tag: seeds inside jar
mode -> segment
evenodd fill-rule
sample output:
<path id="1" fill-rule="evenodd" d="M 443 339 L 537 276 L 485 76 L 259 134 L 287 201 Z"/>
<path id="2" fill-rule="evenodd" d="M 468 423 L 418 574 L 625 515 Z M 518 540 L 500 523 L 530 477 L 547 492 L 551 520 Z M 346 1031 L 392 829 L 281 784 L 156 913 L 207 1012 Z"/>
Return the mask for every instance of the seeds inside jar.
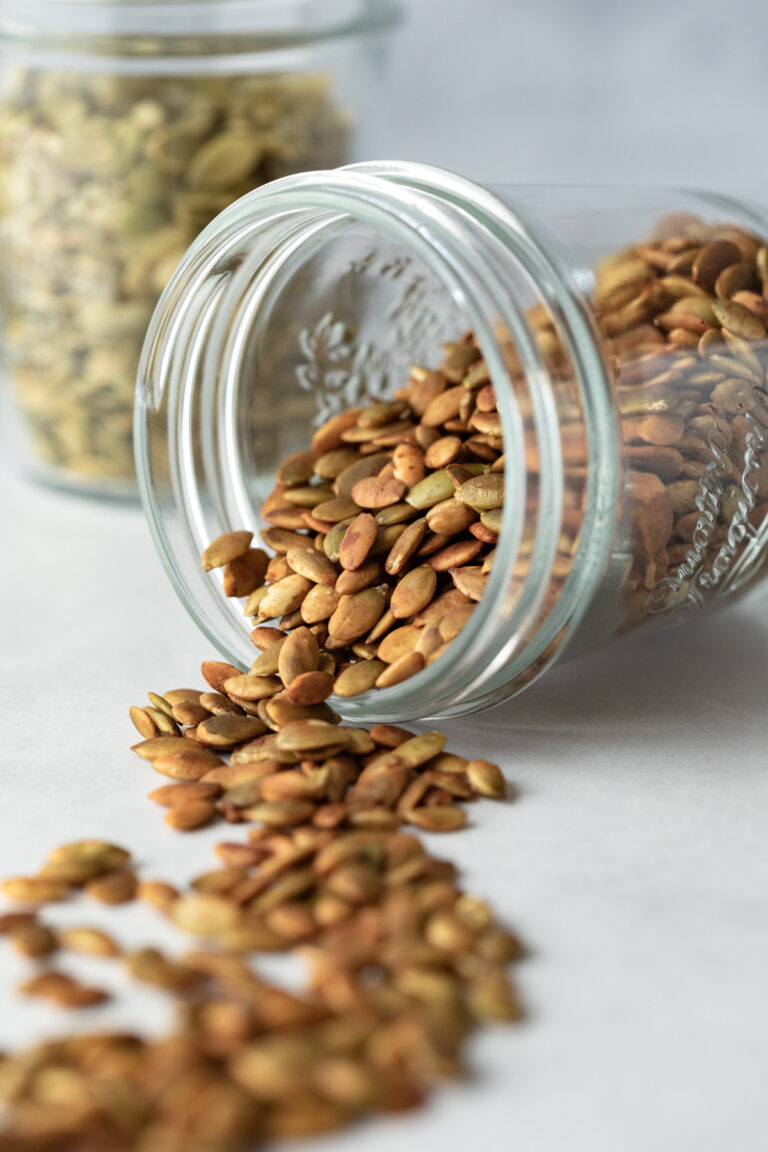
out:
<path id="1" fill-rule="evenodd" d="M 336 167 L 348 160 L 349 118 L 330 91 L 330 77 L 319 74 L 202 75 L 106 74 L 20 67 L 6 72 L 0 94 L 0 230 L 4 254 L 1 296 L 4 314 L 4 349 L 9 379 L 29 431 L 36 459 L 84 483 L 131 484 L 134 472 L 131 432 L 136 371 L 146 329 L 162 289 L 193 239 L 221 210 L 252 189 L 296 171 Z M 139 47 L 148 59 L 179 50 L 173 44 L 146 37 Z M 196 57 L 217 51 L 217 42 L 184 40 L 184 49 Z"/>

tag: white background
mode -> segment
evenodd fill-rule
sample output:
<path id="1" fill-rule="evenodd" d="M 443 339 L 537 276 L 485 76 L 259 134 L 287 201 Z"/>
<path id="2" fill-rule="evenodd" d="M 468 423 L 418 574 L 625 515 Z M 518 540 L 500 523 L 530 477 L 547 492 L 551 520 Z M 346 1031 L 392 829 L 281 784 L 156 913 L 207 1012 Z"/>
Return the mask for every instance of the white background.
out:
<path id="1" fill-rule="evenodd" d="M 475 1081 L 440 1093 L 428 1111 L 313 1144 L 312 1148 L 456 1152 L 470 1144 L 504 1152 L 765 1152 L 768 1033 L 767 777 L 768 623 L 759 603 L 651 643 L 641 642 L 557 669 L 525 697 L 489 714 L 445 726 L 454 750 L 498 758 L 520 793 L 515 804 L 476 806 L 471 829 L 437 844 L 462 865 L 468 887 L 488 897 L 528 943 L 531 955 L 518 972 L 529 1018 L 523 1027 L 486 1033 L 472 1048 Z M 416 0 L 409 29 L 398 41 L 390 97 L 393 125 L 381 140 L 379 153 L 440 163 L 487 181 L 673 182 L 768 196 L 766 157 L 768 11 L 762 4 L 555 2 L 522 5 L 505 0 Z M 34 869 L 55 842 L 102 833 L 134 847 L 146 874 L 181 879 L 214 864 L 206 846 L 221 838 L 220 829 L 183 838 L 163 826 L 161 812 L 144 799 L 159 779 L 125 748 L 134 740 L 126 709 L 147 691 L 199 683 L 197 667 L 210 653 L 165 581 L 139 511 L 46 492 L 19 479 L 5 444 L 0 471 L 0 700 L 0 875 Z M 2 996 L 0 1048 L 64 1026 L 47 1010 Z M 129 908 L 106 917 L 126 943 L 164 940 L 154 913 Z M 146 993 L 94 1019 L 155 1024 L 162 1001 Z M 24 971 L 1 950 L 0 969 L 3 990 Z M 104 918 L 82 905 L 56 914 L 70 922 Z"/>

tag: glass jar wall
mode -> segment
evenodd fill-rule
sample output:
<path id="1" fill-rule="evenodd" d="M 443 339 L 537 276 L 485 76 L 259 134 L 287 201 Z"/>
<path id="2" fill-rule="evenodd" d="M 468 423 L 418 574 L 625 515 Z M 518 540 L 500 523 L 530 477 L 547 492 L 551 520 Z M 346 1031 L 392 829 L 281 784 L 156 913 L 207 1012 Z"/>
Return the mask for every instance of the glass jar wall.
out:
<path id="1" fill-rule="evenodd" d="M 399 419 L 369 444 L 385 456 L 417 437 L 412 365 L 439 368 L 445 342 L 468 362 L 435 372 L 437 391 L 461 393 L 446 429 L 462 440 L 457 463 L 478 475 L 500 478 L 492 509 L 472 505 L 455 538 L 475 527 L 485 546 L 472 570 L 439 572 L 436 596 L 453 585 L 475 606 L 463 630 L 409 681 L 337 702 L 347 716 L 371 720 L 452 714 L 485 707 L 523 689 L 562 655 L 590 649 L 628 631 L 665 627 L 756 587 L 764 574 L 768 477 L 767 437 L 768 223 L 760 210 L 717 197 L 677 191 L 484 188 L 449 174 L 409 164 L 382 164 L 290 178 L 251 194 L 216 220 L 187 254 L 164 294 L 145 345 L 137 408 L 138 463 L 145 505 L 165 564 L 189 610 L 226 659 L 245 668 L 255 659 L 242 603 L 223 597 L 220 576 L 200 570 L 200 552 L 221 531 L 264 528 L 259 509 L 272 490 L 281 458 L 308 447 L 313 429 L 335 413 L 377 398 L 400 397 Z M 406 494 L 403 526 L 426 510 Z M 312 522 L 306 529 L 307 547 L 325 546 Z M 338 659 L 371 658 L 349 651 Z"/>
<path id="2" fill-rule="evenodd" d="M 4 362 L 28 445 L 26 461 L 39 476 L 54 483 L 98 493 L 129 494 L 135 491 L 132 439 L 132 408 L 137 364 L 146 327 L 165 281 L 199 231 L 227 205 L 254 187 L 291 173 L 344 163 L 355 154 L 355 137 L 367 121 L 380 70 L 383 35 L 397 17 L 388 0 L 228 0 L 220 4 L 163 0 L 141 3 L 100 0 L 11 0 L 0 13 L 0 232 Z"/>

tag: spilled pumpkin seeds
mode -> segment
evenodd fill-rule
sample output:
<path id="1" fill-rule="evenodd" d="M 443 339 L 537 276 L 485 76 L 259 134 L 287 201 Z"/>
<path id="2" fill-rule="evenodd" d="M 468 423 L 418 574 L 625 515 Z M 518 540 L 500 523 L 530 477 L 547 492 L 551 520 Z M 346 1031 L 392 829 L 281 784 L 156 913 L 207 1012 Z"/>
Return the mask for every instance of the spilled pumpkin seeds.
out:
<path id="1" fill-rule="evenodd" d="M 296 705 L 316 706 L 333 694 L 344 698 L 401 683 L 437 660 L 469 620 L 489 578 L 501 526 L 505 482 L 503 442 L 494 392 L 479 349 L 470 334 L 447 346 L 439 369 L 412 368 L 410 382 L 391 399 L 340 412 L 316 431 L 310 447 L 285 459 L 278 469 L 275 487 L 261 507 L 266 526 L 257 546 L 250 531 L 229 531 L 211 542 L 201 558 L 206 572 L 220 571 L 224 594 L 244 598 L 243 612 L 254 624 L 251 639 L 259 654 L 246 675 L 239 673 L 222 684 L 230 699 L 248 713 L 266 716 L 269 698 L 283 693 Z M 289 663 L 295 642 L 302 644 L 302 663 Z M 234 581 L 237 568 L 253 574 L 249 583 Z"/>
<path id="2" fill-rule="evenodd" d="M 434 1088 L 462 1074 L 463 1046 L 478 1026 L 519 1021 L 523 1012 L 508 967 L 523 954 L 517 937 L 498 923 L 487 903 L 461 890 L 454 864 L 431 854 L 407 826 L 445 833 L 465 824 L 465 805 L 480 795 L 502 799 L 507 787 L 497 766 L 448 753 L 441 732 L 414 733 L 395 725 L 347 728 L 325 703 L 295 705 L 284 693 L 259 702 L 266 718 L 225 714 L 219 718 L 248 720 L 249 728 L 229 731 L 225 749 L 197 711 L 194 725 L 175 720 L 175 735 L 147 736 L 143 708 L 129 710 L 142 738 L 135 751 L 172 781 L 149 794 L 183 833 L 214 820 L 247 826 L 245 837 L 216 844 L 217 866 L 193 877 L 183 891 L 159 879 L 142 879 L 128 850 L 105 841 L 81 841 L 56 848 L 37 874 L 4 881 L 4 895 L 29 907 L 0 916 L 0 933 L 36 967 L 17 992 L 69 1012 L 97 1007 L 111 999 L 108 964 L 103 985 L 82 982 L 65 970 L 68 955 L 83 955 L 121 966 L 132 980 L 164 992 L 177 1007 L 171 1030 L 154 1039 L 104 1029 L 74 1033 L 0 1060 L 0 1097 L 5 1103 L 0 1148 L 11 1152 L 98 1148 L 99 1152 L 246 1152 L 256 1143 L 334 1131 L 379 1112 L 402 1112 L 422 1106 Z M 90 902 L 143 900 L 194 943 L 174 957 L 151 945 L 130 951 L 99 925 L 58 928 L 43 919 L 43 906 L 77 898 Z M 298 951 L 307 965 L 304 988 L 291 992 L 257 974 L 257 956 Z M 310 632 L 291 635 L 291 648 L 277 664 L 297 677 L 313 674 L 317 645 Z M 149 699 L 162 716 L 211 694 L 181 688 Z M 216 693 L 232 679 L 230 666 L 206 661 L 203 674 Z M 198 756 L 200 772 L 193 781 L 176 782 L 175 759 L 187 763 Z"/>

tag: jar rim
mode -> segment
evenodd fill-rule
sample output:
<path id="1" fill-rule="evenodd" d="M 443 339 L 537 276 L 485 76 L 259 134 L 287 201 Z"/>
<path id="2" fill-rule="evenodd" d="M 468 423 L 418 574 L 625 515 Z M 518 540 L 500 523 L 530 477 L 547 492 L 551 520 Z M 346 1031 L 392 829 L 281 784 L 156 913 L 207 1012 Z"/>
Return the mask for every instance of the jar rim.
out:
<path id="1" fill-rule="evenodd" d="M 94 39 L 107 35 L 164 37 L 252 35 L 278 41 L 281 47 L 337 39 L 389 30 L 401 22 L 403 12 L 398 0 L 221 0 L 212 6 L 209 0 L 5 0 L 0 17 L 0 43 L 26 40 L 42 33 L 46 39 L 71 36 Z"/>

